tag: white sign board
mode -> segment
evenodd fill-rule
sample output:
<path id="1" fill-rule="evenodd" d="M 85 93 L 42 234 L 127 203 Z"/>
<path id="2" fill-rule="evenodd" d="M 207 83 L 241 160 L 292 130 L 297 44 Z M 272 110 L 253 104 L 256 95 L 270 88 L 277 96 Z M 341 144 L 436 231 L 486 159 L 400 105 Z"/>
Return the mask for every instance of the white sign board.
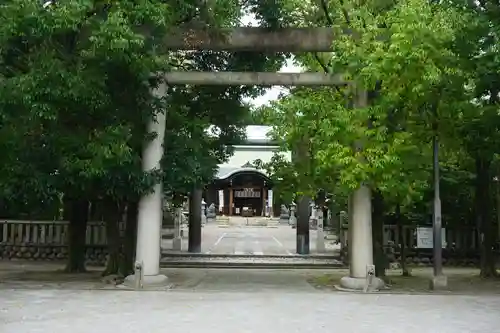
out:
<path id="1" fill-rule="evenodd" d="M 417 229 L 417 248 L 429 249 L 433 248 L 433 228 L 431 227 L 420 227 L 418 228 Z M 442 248 L 446 248 L 446 229 L 442 228 L 441 234 L 442 238 Z"/>

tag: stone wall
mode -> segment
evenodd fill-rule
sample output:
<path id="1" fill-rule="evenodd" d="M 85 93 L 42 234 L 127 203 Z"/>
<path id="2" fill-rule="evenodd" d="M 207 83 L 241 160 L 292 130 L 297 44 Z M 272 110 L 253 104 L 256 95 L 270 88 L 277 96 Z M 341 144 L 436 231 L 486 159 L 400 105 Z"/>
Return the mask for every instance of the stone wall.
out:
<path id="1" fill-rule="evenodd" d="M 0 260 L 14 260 L 49 261 L 66 260 L 68 255 L 68 221 L 37 221 L 15 220 L 0 220 Z M 87 247 L 86 252 L 86 262 L 90 265 L 105 265 L 107 258 L 106 231 L 104 222 L 100 221 L 93 221 L 88 223 L 85 238 Z M 124 223 L 120 223 L 120 230 L 123 234 L 124 227 Z"/>
<path id="2" fill-rule="evenodd" d="M 41 261 L 63 261 L 67 259 L 68 255 L 68 246 L 36 246 L 27 244 L 21 245 L 0 245 L 0 260 L 18 260 Z M 98 266 L 105 265 L 107 258 L 108 251 L 106 246 L 93 246 L 91 247 L 87 247 L 86 252 L 86 264 Z"/>
<path id="3" fill-rule="evenodd" d="M 475 256 L 454 256 L 450 257 L 445 255 L 443 257 L 443 266 L 462 267 L 475 267 L 479 265 L 479 258 Z M 412 266 L 419 266 L 424 267 L 433 265 L 433 259 L 432 255 L 430 255 L 419 253 L 420 254 L 414 253 L 416 254 L 411 254 L 406 257 L 406 261 L 407 265 Z M 395 266 L 399 267 L 401 260 L 400 256 L 396 255 L 391 258 L 389 255 L 389 261 L 393 267 Z"/>

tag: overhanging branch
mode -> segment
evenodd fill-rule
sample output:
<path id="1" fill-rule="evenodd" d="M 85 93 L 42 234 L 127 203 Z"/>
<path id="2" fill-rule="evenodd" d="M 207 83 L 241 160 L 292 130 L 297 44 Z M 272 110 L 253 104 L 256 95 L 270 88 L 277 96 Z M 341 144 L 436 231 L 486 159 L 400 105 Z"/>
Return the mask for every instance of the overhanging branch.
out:
<path id="1" fill-rule="evenodd" d="M 340 86 L 348 84 L 340 75 L 334 75 L 326 73 L 279 73 L 257 72 L 169 72 L 165 74 L 165 80 L 167 84 L 174 85 L 182 85 L 186 84 L 193 85 L 207 85 L 230 86 L 252 85 L 261 86 Z"/>

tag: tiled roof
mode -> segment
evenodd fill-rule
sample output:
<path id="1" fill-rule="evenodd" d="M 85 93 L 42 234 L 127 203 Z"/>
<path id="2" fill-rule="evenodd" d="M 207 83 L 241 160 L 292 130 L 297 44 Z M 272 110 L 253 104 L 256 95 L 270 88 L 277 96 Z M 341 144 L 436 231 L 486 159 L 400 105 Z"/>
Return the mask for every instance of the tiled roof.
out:
<path id="1" fill-rule="evenodd" d="M 264 171 L 256 169 L 257 168 L 252 167 L 248 167 L 244 166 L 240 167 L 236 166 L 230 166 L 220 165 L 219 168 L 215 177 L 217 179 L 226 179 L 232 175 L 239 172 L 256 172 L 261 174 L 267 177 L 267 176 Z"/>

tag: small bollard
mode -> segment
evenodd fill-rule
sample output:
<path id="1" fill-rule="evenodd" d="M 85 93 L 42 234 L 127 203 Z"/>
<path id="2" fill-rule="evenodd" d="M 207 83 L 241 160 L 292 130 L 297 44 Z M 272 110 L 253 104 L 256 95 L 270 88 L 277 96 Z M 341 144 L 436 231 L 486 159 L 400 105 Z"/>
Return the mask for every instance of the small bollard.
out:
<path id="1" fill-rule="evenodd" d="M 369 291 L 371 291 L 371 287 L 373 283 L 373 278 L 375 275 L 375 265 L 367 265 L 366 268 L 366 279 L 364 291 L 365 293 Z"/>
<path id="2" fill-rule="evenodd" d="M 135 285 L 135 289 L 142 289 L 143 287 L 143 267 L 142 262 L 136 261 L 134 265 L 134 269 Z"/>

